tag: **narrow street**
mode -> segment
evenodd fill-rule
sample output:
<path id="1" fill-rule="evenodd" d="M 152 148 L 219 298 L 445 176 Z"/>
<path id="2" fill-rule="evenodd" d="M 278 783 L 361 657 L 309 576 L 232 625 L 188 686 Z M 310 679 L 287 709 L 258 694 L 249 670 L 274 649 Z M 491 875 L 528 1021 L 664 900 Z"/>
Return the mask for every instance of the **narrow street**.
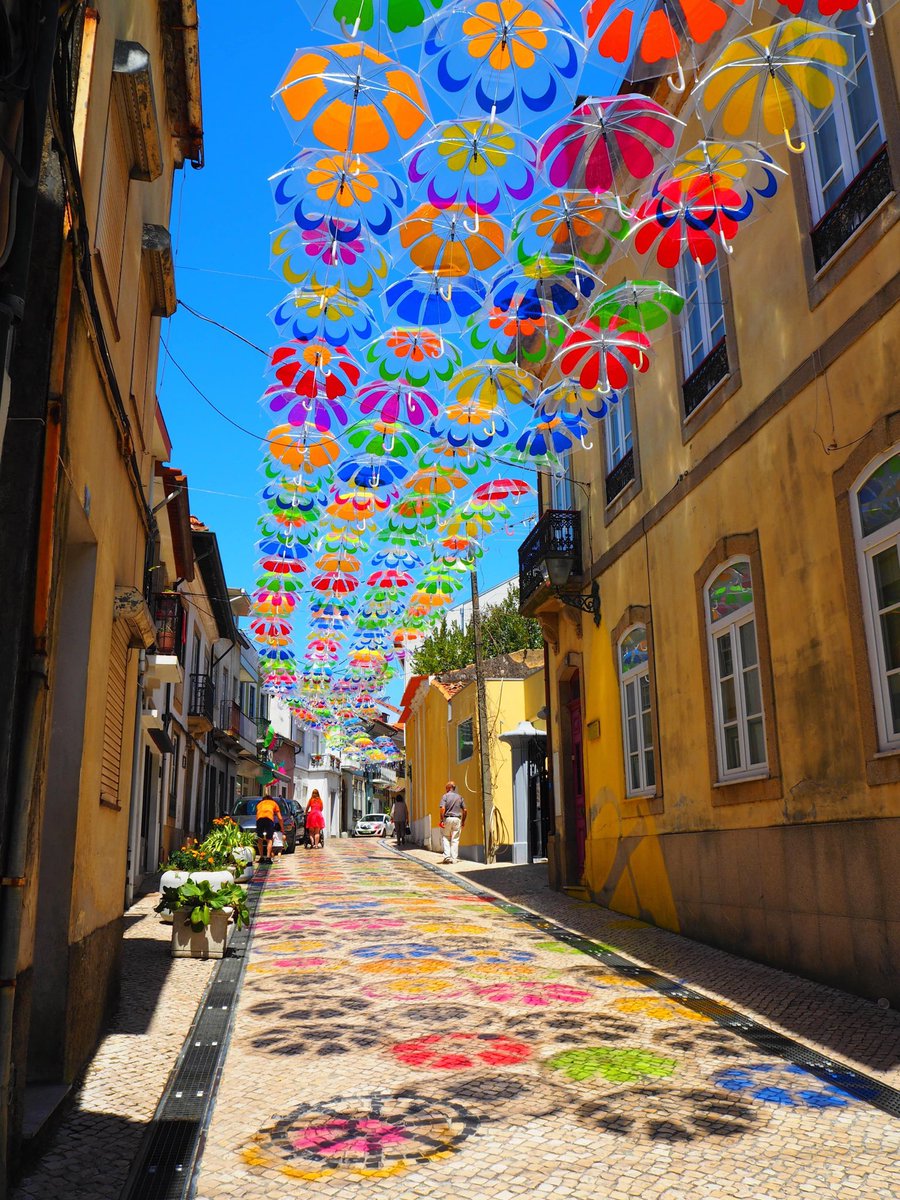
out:
<path id="1" fill-rule="evenodd" d="M 894 1200 L 900 1192 L 900 1123 L 877 1107 L 772 1054 L 652 986 L 660 977 L 612 968 L 527 919 L 378 843 L 350 842 L 278 861 L 263 892 L 234 1031 L 195 1189 L 201 1200 L 225 1197 L 350 1196 L 511 1198 L 650 1197 L 774 1200 L 778 1197 L 828 1194 Z M 822 1010 L 815 1017 L 827 1029 L 830 1015 Z"/>

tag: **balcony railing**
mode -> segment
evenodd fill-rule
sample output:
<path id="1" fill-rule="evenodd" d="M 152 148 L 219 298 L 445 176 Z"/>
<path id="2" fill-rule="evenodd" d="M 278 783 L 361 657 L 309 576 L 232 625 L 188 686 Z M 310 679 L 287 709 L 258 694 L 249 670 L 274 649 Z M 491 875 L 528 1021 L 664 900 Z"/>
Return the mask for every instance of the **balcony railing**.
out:
<path id="1" fill-rule="evenodd" d="M 811 231 L 811 237 L 815 267 L 817 272 L 829 261 L 893 190 L 891 167 L 885 144 L 863 168 Z"/>
<path id="2" fill-rule="evenodd" d="M 536 525 L 519 547 L 519 586 L 520 606 L 547 581 L 544 559 L 548 553 L 560 553 L 571 554 L 574 560 L 573 575 L 580 575 L 582 571 L 581 518 L 578 510 L 550 510 L 545 512 Z"/>
<path id="3" fill-rule="evenodd" d="M 183 654 L 183 640 L 184 610 L 179 595 L 173 592 L 158 593 L 153 602 L 153 617 L 157 628 L 156 649 L 159 655 L 167 656 L 176 655 L 181 661 Z"/>
<path id="4" fill-rule="evenodd" d="M 189 717 L 206 721 L 212 728 L 214 713 L 215 687 L 212 677 L 207 674 L 191 674 L 190 679 L 190 685 L 188 713 Z"/>
<path id="5" fill-rule="evenodd" d="M 220 708 L 220 715 L 218 728 L 227 733 L 233 736 L 238 736 L 240 712 L 239 706 L 231 700 L 222 701 Z"/>
<path id="6" fill-rule="evenodd" d="M 729 372 L 729 368 L 726 339 L 723 337 L 712 349 L 682 385 L 684 412 L 685 418 L 691 414 Z"/>
<path id="7" fill-rule="evenodd" d="M 635 477 L 635 467 L 634 452 L 633 447 L 625 454 L 606 476 L 606 502 L 608 506 Z"/>
<path id="8" fill-rule="evenodd" d="M 310 755 L 310 768 L 314 770 L 322 770 L 331 771 L 339 773 L 341 769 L 341 761 L 339 757 L 330 754 Z"/>

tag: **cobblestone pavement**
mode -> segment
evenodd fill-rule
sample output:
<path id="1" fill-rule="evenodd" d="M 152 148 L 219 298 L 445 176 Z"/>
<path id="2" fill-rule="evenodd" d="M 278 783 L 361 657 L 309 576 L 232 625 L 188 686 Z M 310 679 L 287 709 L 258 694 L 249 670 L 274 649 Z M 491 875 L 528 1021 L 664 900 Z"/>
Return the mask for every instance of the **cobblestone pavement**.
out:
<path id="1" fill-rule="evenodd" d="M 151 910 L 160 897 L 155 893 L 138 901 L 125 915 L 126 927 L 122 957 L 121 997 L 113 1020 L 75 1094 L 65 1116 L 37 1163 L 10 1194 L 14 1200 L 117 1200 L 143 1137 L 192 1022 L 215 963 L 195 960 L 173 960 L 168 953 L 172 930 Z"/>
<path id="2" fill-rule="evenodd" d="M 196 1186 L 197 1199 L 315 1197 L 465 1200 L 656 1198 L 666 1200 L 802 1200 L 807 1196 L 894 1200 L 900 1193 L 900 1121 L 803 1070 L 788 1064 L 647 986 L 639 974 L 623 975 L 490 902 L 378 844 L 352 842 L 278 861 L 263 895 L 241 1000 Z M 827 988 L 818 990 L 822 1022 L 829 1021 Z"/>

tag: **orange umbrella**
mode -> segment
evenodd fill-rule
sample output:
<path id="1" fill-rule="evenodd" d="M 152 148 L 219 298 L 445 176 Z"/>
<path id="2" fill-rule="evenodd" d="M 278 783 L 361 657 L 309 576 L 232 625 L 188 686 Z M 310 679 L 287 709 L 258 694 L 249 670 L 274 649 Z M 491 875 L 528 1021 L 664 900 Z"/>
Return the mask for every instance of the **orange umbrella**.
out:
<path id="1" fill-rule="evenodd" d="M 475 222 L 465 205 L 455 204 L 440 209 L 431 204 L 422 204 L 414 210 L 398 226 L 399 239 L 411 263 L 427 271 L 448 279 L 482 275 L 502 262 L 506 249 L 506 232 L 496 220 L 482 216 Z"/>

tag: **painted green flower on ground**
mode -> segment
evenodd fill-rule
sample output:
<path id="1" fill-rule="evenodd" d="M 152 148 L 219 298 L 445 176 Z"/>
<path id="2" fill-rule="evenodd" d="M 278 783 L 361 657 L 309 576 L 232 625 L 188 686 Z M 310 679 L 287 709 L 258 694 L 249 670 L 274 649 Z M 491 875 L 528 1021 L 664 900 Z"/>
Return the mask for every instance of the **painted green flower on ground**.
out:
<path id="1" fill-rule="evenodd" d="M 563 1071 L 572 1081 L 586 1081 L 599 1074 L 611 1082 L 629 1083 L 638 1081 L 645 1077 L 668 1077 L 676 1072 L 677 1060 L 657 1055 L 645 1050 L 597 1047 L 562 1052 L 547 1061 L 550 1069 Z"/>

